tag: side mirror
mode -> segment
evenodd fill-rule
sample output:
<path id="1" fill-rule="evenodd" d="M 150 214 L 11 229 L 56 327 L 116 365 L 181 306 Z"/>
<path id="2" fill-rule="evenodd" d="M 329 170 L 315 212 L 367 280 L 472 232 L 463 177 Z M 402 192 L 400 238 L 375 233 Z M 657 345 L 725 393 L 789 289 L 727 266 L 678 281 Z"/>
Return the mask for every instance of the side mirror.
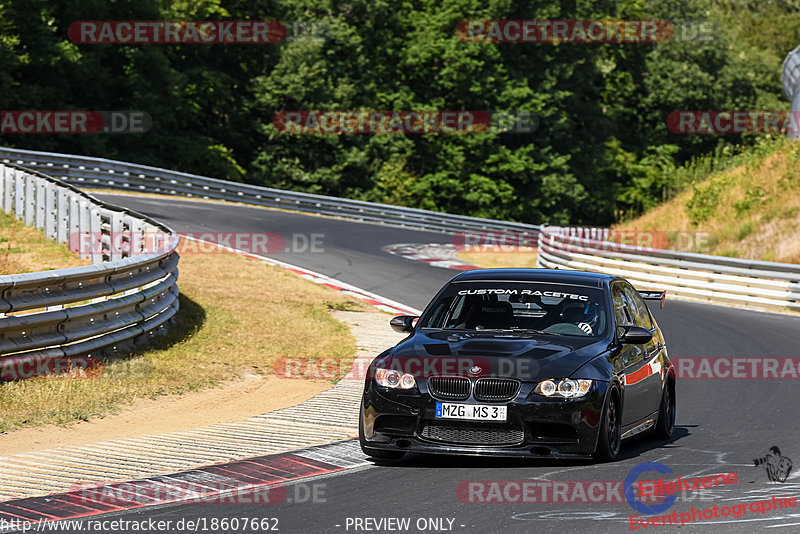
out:
<path id="1" fill-rule="evenodd" d="M 639 326 L 626 326 L 622 334 L 619 338 L 619 341 L 624 344 L 644 344 L 648 342 L 652 339 L 653 335 L 649 330 Z"/>
<path id="2" fill-rule="evenodd" d="M 397 316 L 391 319 L 389 324 L 393 330 L 399 333 L 409 333 L 413 331 L 414 327 L 413 322 L 419 317 L 417 316 L 400 315 L 402 316 Z"/>

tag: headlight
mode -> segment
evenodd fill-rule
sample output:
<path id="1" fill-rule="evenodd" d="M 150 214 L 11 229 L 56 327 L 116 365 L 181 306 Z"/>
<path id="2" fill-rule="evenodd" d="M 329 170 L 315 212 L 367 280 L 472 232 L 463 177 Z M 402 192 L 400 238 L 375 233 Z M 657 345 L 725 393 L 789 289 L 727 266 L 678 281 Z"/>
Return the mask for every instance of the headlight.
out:
<path id="1" fill-rule="evenodd" d="M 557 387 L 555 383 L 551 380 L 547 380 L 540 383 L 535 390 L 536 392 L 545 396 L 551 396 L 556 393 Z"/>
<path id="2" fill-rule="evenodd" d="M 375 380 L 379 385 L 390 388 L 409 389 L 416 387 L 415 377 L 409 374 L 402 374 L 395 370 L 378 368 L 376 371 Z"/>
<path id="3" fill-rule="evenodd" d="M 558 380 L 548 379 L 539 383 L 534 390 L 535 393 L 548 397 L 556 396 L 566 398 L 579 398 L 585 396 L 591 388 L 592 380 L 575 379 L 566 379 Z"/>

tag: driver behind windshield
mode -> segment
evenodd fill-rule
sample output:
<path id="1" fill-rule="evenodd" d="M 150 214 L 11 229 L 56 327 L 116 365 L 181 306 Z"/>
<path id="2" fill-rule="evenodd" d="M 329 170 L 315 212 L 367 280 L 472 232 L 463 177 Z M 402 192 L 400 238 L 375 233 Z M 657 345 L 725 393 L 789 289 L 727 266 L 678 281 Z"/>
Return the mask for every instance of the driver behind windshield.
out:
<path id="1" fill-rule="evenodd" d="M 473 284 L 456 284 L 437 300 L 421 323 L 422 328 L 440 328 L 462 330 L 536 331 L 540 333 L 581 336 L 602 336 L 605 330 L 606 322 L 601 290 L 594 288 L 572 287 L 565 288 L 551 284 L 525 283 L 508 283 L 500 285 L 495 283 L 489 288 Z"/>

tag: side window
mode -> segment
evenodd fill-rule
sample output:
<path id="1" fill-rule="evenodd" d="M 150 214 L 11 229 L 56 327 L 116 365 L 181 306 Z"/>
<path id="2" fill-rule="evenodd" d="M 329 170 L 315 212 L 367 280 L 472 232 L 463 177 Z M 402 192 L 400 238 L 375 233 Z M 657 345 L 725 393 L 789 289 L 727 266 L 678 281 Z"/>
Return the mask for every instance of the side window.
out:
<path id="1" fill-rule="evenodd" d="M 653 327 L 649 311 L 646 304 L 637 291 L 627 284 L 625 287 L 625 293 L 627 298 L 632 304 L 632 308 L 635 314 L 636 324 L 649 330 Z"/>
<path id="2" fill-rule="evenodd" d="M 621 287 L 619 284 L 613 284 L 611 294 L 616 326 L 628 326 L 634 324 L 633 315 L 629 308 L 629 305 Z"/>

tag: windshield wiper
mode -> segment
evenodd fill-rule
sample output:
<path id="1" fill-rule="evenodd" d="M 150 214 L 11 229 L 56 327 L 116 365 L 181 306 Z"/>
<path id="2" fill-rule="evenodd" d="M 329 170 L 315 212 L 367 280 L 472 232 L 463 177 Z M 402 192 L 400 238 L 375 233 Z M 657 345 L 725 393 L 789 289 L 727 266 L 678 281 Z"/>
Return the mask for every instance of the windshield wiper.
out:
<path id="1" fill-rule="evenodd" d="M 519 328 L 517 329 L 511 329 L 511 331 L 518 332 L 527 332 L 539 334 L 550 335 L 558 335 L 562 336 L 566 334 L 558 332 L 554 332 L 535 329 Z"/>

